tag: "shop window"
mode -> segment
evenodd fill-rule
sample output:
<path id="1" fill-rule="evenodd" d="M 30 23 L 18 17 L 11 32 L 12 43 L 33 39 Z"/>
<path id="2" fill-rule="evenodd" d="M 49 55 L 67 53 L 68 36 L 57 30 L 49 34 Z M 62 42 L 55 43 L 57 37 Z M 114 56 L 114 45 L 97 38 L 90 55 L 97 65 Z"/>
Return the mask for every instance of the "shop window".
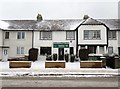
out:
<path id="1" fill-rule="evenodd" d="M 40 47 L 40 55 L 51 55 L 51 47 Z"/>

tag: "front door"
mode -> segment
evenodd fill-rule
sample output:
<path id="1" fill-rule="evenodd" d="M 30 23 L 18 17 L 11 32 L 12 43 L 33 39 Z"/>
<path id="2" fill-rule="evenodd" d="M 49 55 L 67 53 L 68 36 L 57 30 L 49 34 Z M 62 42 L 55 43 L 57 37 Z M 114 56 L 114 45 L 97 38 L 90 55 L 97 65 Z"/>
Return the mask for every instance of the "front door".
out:
<path id="1" fill-rule="evenodd" d="M 3 61 L 7 61 L 8 59 L 8 49 L 4 48 L 6 49 L 3 49 Z"/>
<path id="2" fill-rule="evenodd" d="M 64 60 L 64 48 L 58 48 L 59 53 L 58 51 L 59 55 L 58 53 L 59 57 L 59 60 Z"/>
<path id="3" fill-rule="evenodd" d="M 72 47 L 70 47 L 70 55 L 73 54 L 74 54 L 74 48 Z"/>

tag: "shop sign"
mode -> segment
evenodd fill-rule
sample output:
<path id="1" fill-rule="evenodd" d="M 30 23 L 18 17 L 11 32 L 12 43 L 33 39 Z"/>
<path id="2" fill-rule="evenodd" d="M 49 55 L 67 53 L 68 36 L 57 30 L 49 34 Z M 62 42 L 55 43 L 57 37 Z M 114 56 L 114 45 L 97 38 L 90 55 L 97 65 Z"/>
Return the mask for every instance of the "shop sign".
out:
<path id="1" fill-rule="evenodd" d="M 63 43 L 65 42 L 61 43 L 55 43 L 53 44 L 53 48 L 69 48 L 69 43 L 65 43 L 67 42 Z"/>

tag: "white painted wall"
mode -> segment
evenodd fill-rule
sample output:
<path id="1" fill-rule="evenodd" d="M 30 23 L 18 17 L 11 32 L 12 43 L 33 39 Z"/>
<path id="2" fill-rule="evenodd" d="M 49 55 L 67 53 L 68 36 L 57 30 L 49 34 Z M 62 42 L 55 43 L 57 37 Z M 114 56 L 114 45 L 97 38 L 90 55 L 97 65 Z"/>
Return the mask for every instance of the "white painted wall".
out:
<path id="1" fill-rule="evenodd" d="M 83 45 L 87 44 L 91 45 L 95 44 L 93 45 L 98 44 L 107 44 L 107 34 L 106 36 L 107 32 L 106 27 L 103 25 L 81 25 L 78 30 L 78 44 Z M 99 40 L 84 40 L 84 30 L 101 30 L 101 39 Z"/>
<path id="2" fill-rule="evenodd" d="M 35 38 L 34 36 L 34 47 L 39 49 L 39 55 L 40 53 L 40 47 L 52 47 L 52 55 L 54 53 L 58 53 L 58 48 L 53 48 L 53 42 L 69 42 L 69 46 L 72 47 L 74 47 L 74 54 L 76 54 L 76 40 L 74 40 L 73 39 L 70 43 L 70 40 L 66 40 L 66 31 L 53 31 L 52 34 L 52 40 L 40 40 L 40 32 L 39 31 L 35 31 L 34 34 Z M 67 50 L 69 53 L 69 49 L 67 48 L 64 49 Z M 76 39 L 76 37 L 75 35 L 75 39 Z M 76 32 L 75 34 L 76 35 Z"/>
<path id="3" fill-rule="evenodd" d="M 0 46 L 4 45 L 3 44 L 3 32 L 0 28 Z"/>
<path id="4" fill-rule="evenodd" d="M 118 31 L 118 45 L 120 48 L 120 31 Z"/>
<path id="5" fill-rule="evenodd" d="M 0 46 L 2 46 L 3 44 L 3 32 L 0 28 Z M 2 59 L 2 48 L 0 47 L 0 59 Z"/>
<path id="6" fill-rule="evenodd" d="M 2 59 L 2 48 L 0 48 L 0 59 Z"/>
<path id="7" fill-rule="evenodd" d="M 108 47 L 111 46 L 113 47 L 113 52 L 118 54 L 118 52 L 119 40 L 120 37 L 118 37 L 118 31 L 116 31 L 116 40 L 108 40 Z M 120 33 L 119 32 L 119 34 L 120 34 Z"/>
<path id="8" fill-rule="evenodd" d="M 24 54 L 28 54 L 29 49 L 32 47 L 32 32 L 30 31 L 25 31 L 25 39 L 21 40 L 23 39 L 17 39 L 17 31 L 8 31 L 10 32 L 9 35 L 10 33 L 9 37 L 10 35 L 9 39 L 4 39 L 4 44 L 5 46 L 9 46 L 8 53 L 8 57 L 10 58 L 11 57 L 15 57 L 24 56 L 22 55 L 17 55 L 17 47 L 20 47 L 18 46 L 23 47 L 24 47 Z M 4 32 L 5 34 L 5 31 Z"/>

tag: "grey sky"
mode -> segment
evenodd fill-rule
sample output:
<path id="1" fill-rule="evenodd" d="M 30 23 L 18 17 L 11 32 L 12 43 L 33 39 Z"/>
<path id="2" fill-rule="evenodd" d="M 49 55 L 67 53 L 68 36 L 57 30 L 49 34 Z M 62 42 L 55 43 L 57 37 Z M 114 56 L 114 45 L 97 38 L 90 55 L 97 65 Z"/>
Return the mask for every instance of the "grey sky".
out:
<path id="1" fill-rule="evenodd" d="M 35 0 L 37 1 L 33 0 L 6 0 L 2 1 L 2 0 L 0 2 L 0 19 L 36 19 L 36 15 L 39 13 L 42 14 L 43 18 L 46 19 L 72 19 L 76 18 L 77 19 L 81 18 L 86 14 L 93 18 L 117 18 L 118 16 L 118 0 L 109 0 L 105 2 L 101 1 L 102 2 L 98 2 L 97 0 L 87 2 L 89 1 L 85 0 L 87 1 L 77 0 L 65 0 L 67 1 L 59 0 Z"/>

